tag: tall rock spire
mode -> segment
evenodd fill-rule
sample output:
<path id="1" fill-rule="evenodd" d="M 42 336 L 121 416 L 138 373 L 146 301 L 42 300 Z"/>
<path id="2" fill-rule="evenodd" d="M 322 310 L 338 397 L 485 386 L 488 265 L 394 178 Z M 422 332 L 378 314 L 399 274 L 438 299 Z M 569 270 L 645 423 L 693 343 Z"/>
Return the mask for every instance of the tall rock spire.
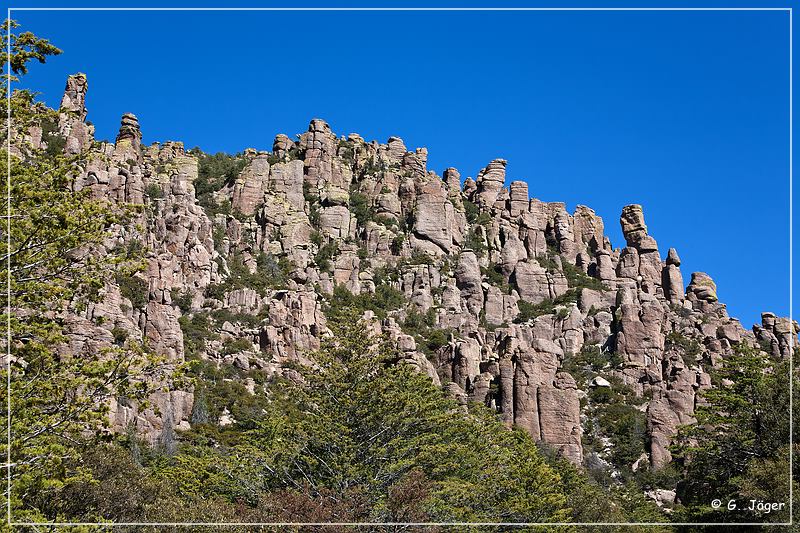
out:
<path id="1" fill-rule="evenodd" d="M 662 283 L 662 266 L 657 243 L 655 239 L 649 235 L 644 219 L 642 205 L 633 204 L 623 207 L 620 219 L 621 228 L 628 247 L 622 253 L 626 258 L 625 263 L 629 266 L 637 265 L 625 275 L 622 271 L 618 271 L 621 277 L 634 277 L 633 272 L 639 272 L 635 277 L 641 284 L 642 289 L 647 293 L 655 294 Z"/>
<path id="2" fill-rule="evenodd" d="M 680 269 L 681 261 L 675 248 L 670 248 L 668 254 L 665 265 L 662 271 L 662 282 L 665 296 L 669 302 L 674 304 L 679 303 L 684 300 L 684 293 L 683 278 Z"/>
<path id="3" fill-rule="evenodd" d="M 116 139 L 116 143 L 119 144 L 124 141 L 129 141 L 134 150 L 139 151 L 141 143 L 142 135 L 137 117 L 131 113 L 126 113 L 122 115 L 120 128 Z"/>
<path id="4" fill-rule="evenodd" d="M 60 105 L 58 129 L 60 134 L 65 138 L 65 153 L 73 155 L 79 153 L 90 145 L 93 138 L 94 128 L 85 123 L 87 112 L 85 102 L 88 89 L 88 82 L 85 74 L 79 73 L 68 76 L 65 89 Z"/>
<path id="5" fill-rule="evenodd" d="M 60 111 L 65 112 L 70 112 L 75 113 L 80 120 L 85 120 L 87 113 L 85 102 L 86 94 L 88 90 L 88 82 L 85 74 L 81 73 L 78 73 L 68 76 L 64 94 L 61 101 L 60 107 Z"/>

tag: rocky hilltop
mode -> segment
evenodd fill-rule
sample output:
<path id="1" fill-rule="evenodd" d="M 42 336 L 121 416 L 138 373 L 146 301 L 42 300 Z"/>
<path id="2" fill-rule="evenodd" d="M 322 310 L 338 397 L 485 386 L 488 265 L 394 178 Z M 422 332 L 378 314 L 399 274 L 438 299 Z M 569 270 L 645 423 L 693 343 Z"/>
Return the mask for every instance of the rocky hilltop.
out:
<path id="1" fill-rule="evenodd" d="M 269 152 L 248 149 L 238 156 L 209 156 L 175 141 L 144 146 L 137 117 L 125 113 L 115 143 L 96 141 L 86 118 L 87 79 L 80 74 L 69 77 L 54 131 L 62 137 L 66 154 L 90 153 L 75 187 L 90 188 L 94 197 L 144 206 L 136 226 L 119 227 L 105 245 L 107 250 L 133 246 L 147 251 L 145 271 L 107 286 L 102 302 L 70 317 L 71 351 L 96 350 L 129 337 L 145 339 L 151 348 L 178 363 L 190 357 L 235 370 L 245 395 L 254 393 L 272 376 L 285 374 L 321 345 L 331 307 L 358 304 L 375 330 L 393 338 L 404 357 L 462 403 L 480 402 L 496 410 L 508 425 L 517 425 L 576 464 L 601 463 L 618 467 L 663 466 L 670 461 L 669 445 L 680 425 L 693 423 L 700 391 L 713 385 L 709 372 L 741 342 L 787 358 L 798 326 L 767 312 L 751 331 L 729 316 L 709 275 L 693 272 L 686 287 L 677 250 L 661 248 L 648 230 L 641 205 L 625 205 L 619 217 L 626 245 L 616 249 L 604 233 L 604 221 L 589 207 L 579 206 L 570 214 L 563 203 L 532 199 L 527 182 L 507 179 L 505 159 L 496 159 L 465 181 L 457 169 L 448 167 L 441 176 L 427 168 L 427 149 L 409 150 L 400 138 L 368 142 L 358 135 L 337 136 L 323 120 L 315 119 L 296 139 L 277 134 Z M 174 428 L 186 429 L 199 419 L 225 425 L 237 421 L 230 405 L 203 406 L 191 390 L 157 393 L 153 408 L 140 412 L 136 405 L 120 401 L 111 409 L 114 427 L 134 425 L 153 440 Z M 644 443 L 633 458 L 614 455 L 621 445 L 603 427 L 595 407 L 615 397 L 641 425 Z M 33 128 L 28 142 L 44 148 L 53 134 Z"/>

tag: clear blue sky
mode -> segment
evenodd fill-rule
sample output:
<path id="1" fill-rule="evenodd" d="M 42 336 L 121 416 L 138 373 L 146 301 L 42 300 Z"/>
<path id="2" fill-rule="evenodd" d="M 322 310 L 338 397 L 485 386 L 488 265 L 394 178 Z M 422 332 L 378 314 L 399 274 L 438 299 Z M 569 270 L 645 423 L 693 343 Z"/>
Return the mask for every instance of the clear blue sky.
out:
<path id="1" fill-rule="evenodd" d="M 649 228 L 664 254 L 670 246 L 678 249 L 686 283 L 692 271 L 706 271 L 717 281 L 720 298 L 748 328 L 764 309 L 788 316 L 789 14 L 784 12 L 14 12 L 22 27 L 52 40 L 65 54 L 31 69 L 24 85 L 39 91 L 46 102 L 57 107 L 67 75 L 81 70 L 89 76 L 88 109 L 99 138 L 114 139 L 122 112 L 138 115 L 146 141 L 179 140 L 210 152 L 270 148 L 275 133 L 302 133 L 313 116 L 327 120 L 338 135 L 357 132 L 369 140 L 401 136 L 409 148 L 427 146 L 431 170 L 456 166 L 466 178 L 496 157 L 508 159 L 508 181 L 523 178 L 536 198 L 591 206 L 603 217 L 614 246 L 624 246 L 617 218 L 624 204 L 642 203 Z"/>

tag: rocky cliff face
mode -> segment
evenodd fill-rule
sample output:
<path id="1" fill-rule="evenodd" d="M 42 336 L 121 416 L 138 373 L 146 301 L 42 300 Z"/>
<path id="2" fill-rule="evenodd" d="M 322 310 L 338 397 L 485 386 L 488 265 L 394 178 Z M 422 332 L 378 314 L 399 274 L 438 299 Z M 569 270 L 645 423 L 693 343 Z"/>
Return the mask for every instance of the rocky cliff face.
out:
<path id="1" fill-rule="evenodd" d="M 304 361 L 326 333 L 326 311 L 345 290 L 361 297 L 374 328 L 393 337 L 408 360 L 461 402 L 480 401 L 579 465 L 592 454 L 603 461 L 604 449 L 584 449 L 595 429 L 590 405 L 603 389 L 625 389 L 646 421 L 647 453 L 636 462 L 662 466 L 670 461 L 669 445 L 679 425 L 692 423 L 699 391 L 712 385 L 708 371 L 742 342 L 787 357 L 798 326 L 766 312 L 760 325 L 746 331 L 717 299 L 715 282 L 705 273 L 693 272 L 686 288 L 676 249 L 664 253 L 648 230 L 641 205 L 624 206 L 620 218 L 626 246 L 615 249 L 604 233 L 604 223 L 590 207 L 579 206 L 570 214 L 563 203 L 546 203 L 530 197 L 527 182 L 507 180 L 505 160 L 497 159 L 463 182 L 457 169 L 447 168 L 441 176 L 427 169 L 427 150 L 409 150 L 397 136 L 383 144 L 356 136 L 338 137 L 324 121 L 315 118 L 296 140 L 277 134 L 271 152 L 249 149 L 234 159 L 235 175 L 218 182 L 198 165 L 207 157 L 176 142 L 144 146 L 136 116 L 124 114 L 115 144 L 94 141 L 92 128 L 85 123 L 87 79 L 80 74 L 69 78 L 58 119 L 66 153 L 90 152 L 89 165 L 81 169 L 77 187 L 89 187 L 97 197 L 145 206 L 136 227 L 118 227 L 106 247 L 142 245 L 147 248 L 147 268 L 136 278 L 107 286 L 105 301 L 74 318 L 74 351 L 88 345 L 114 342 L 112 330 L 121 328 L 177 363 L 190 356 L 272 376 L 291 371 L 291 362 Z M 114 405 L 114 425 L 120 429 L 133 423 L 153 440 L 173 426 L 187 428 L 192 422 L 193 392 L 173 391 L 155 395 L 156 408 L 141 412 L 134 405 Z M 402 305 L 370 306 L 388 294 L 402 295 Z M 579 371 L 591 357 L 591 376 Z M 264 386 L 248 380 L 248 391 Z M 135 299 L 130 287 L 142 287 Z M 228 413 L 216 421 L 231 423 Z M 206 331 L 195 332 L 201 321 Z"/>

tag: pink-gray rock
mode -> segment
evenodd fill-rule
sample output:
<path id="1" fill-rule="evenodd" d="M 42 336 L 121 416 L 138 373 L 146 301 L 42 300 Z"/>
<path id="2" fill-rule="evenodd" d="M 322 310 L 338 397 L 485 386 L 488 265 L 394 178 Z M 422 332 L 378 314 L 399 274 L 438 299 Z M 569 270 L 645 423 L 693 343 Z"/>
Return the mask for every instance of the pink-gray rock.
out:
<path id="1" fill-rule="evenodd" d="M 718 301 L 716 284 L 708 274 L 701 272 L 694 272 L 692 274 L 690 283 L 686 291 L 687 298 L 709 302 L 714 302 Z"/>
<path id="2" fill-rule="evenodd" d="M 241 173 L 234 184 L 233 195 L 231 205 L 234 210 L 246 216 L 252 216 L 263 203 L 270 172 L 269 156 L 265 154 L 254 157 Z"/>
<path id="3" fill-rule="evenodd" d="M 505 181 L 505 170 L 507 162 L 503 159 L 495 159 L 480 171 L 476 179 L 477 190 L 476 193 L 476 202 L 482 209 L 490 209 L 497 200 Z"/>

